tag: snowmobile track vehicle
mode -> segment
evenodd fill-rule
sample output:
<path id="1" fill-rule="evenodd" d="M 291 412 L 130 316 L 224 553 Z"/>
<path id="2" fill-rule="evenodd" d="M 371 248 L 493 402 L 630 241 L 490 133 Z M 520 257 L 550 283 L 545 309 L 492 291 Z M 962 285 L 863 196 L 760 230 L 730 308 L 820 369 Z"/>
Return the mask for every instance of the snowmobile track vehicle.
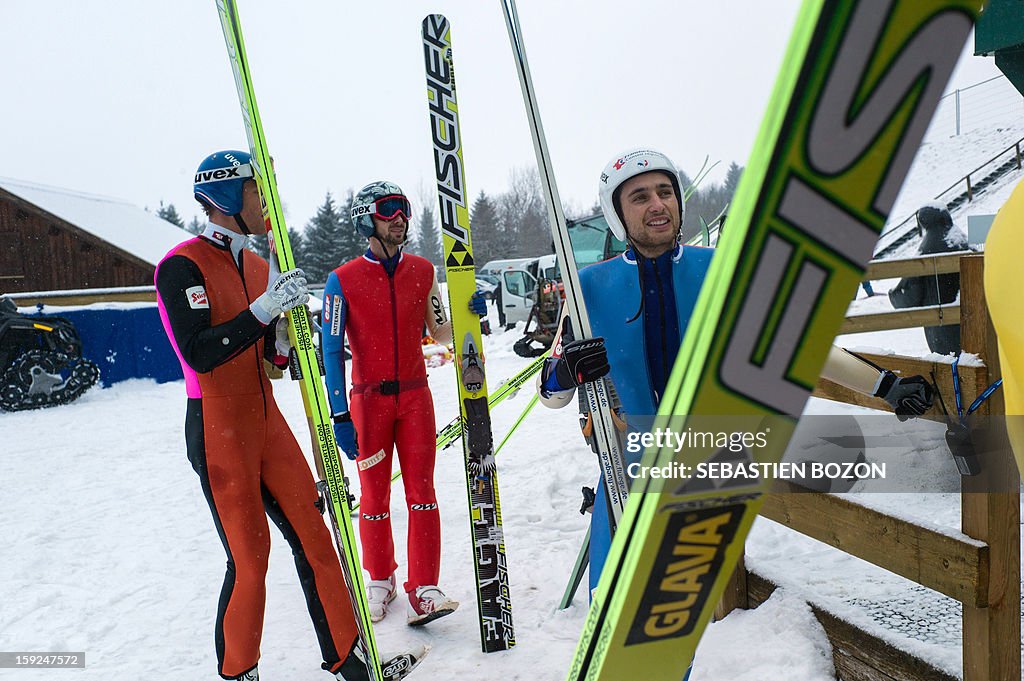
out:
<path id="1" fill-rule="evenodd" d="M 82 357 L 80 337 L 73 324 L 66 319 L 58 317 L 31 317 L 18 313 L 16 305 L 10 297 L 2 296 L 0 300 L 0 410 L 13 411 L 41 408 L 69 403 L 81 395 L 98 381 L 101 372 L 95 363 Z"/>

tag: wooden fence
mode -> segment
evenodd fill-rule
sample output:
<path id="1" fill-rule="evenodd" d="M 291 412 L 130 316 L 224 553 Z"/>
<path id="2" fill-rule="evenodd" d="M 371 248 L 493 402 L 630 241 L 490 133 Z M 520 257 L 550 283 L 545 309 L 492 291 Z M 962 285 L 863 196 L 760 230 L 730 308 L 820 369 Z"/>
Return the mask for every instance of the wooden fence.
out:
<path id="1" fill-rule="evenodd" d="M 863 506 L 841 496 L 806 492 L 794 494 L 784 486 L 769 497 L 761 510 L 763 516 L 963 603 L 963 677 L 952 676 L 814 605 L 815 612 L 832 642 L 836 669 L 845 681 L 1012 681 L 1021 680 L 1020 521 L 1019 476 L 1003 432 L 997 450 L 1008 454 L 985 457 L 982 475 L 961 478 L 961 531 L 940 532 Z M 960 253 L 870 264 L 865 280 L 957 272 L 961 274 L 960 304 L 848 317 L 841 333 L 961 323 L 961 349 L 981 356 L 984 366 L 959 366 L 961 390 L 967 405 L 1000 375 L 995 335 L 988 318 L 983 281 L 984 256 Z M 770 581 L 746 570 L 742 559 L 716 614 L 720 617 L 737 607 L 754 607 L 768 598 L 775 587 Z M 870 360 L 905 375 L 934 373 L 947 406 L 954 404 L 950 365 L 912 357 L 867 355 Z M 883 400 L 857 393 L 822 378 L 814 391 L 817 397 L 888 411 L 892 410 Z M 1004 416 L 1002 390 L 997 392 L 978 409 L 979 416 Z M 944 418 L 936 404 L 925 417 Z M 987 492 L 991 489 L 1013 489 L 1009 492 Z"/>

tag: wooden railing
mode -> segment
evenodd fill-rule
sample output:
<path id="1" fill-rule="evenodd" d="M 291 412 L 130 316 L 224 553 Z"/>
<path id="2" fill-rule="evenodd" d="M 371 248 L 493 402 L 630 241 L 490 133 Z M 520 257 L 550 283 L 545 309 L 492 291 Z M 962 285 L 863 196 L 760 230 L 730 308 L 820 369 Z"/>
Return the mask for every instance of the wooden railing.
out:
<path id="1" fill-rule="evenodd" d="M 1020 519 L 1019 476 L 1012 456 L 987 456 L 982 475 L 961 478 L 961 531 L 941 531 L 895 517 L 837 495 L 806 492 L 795 494 L 793 486 L 785 483 L 766 499 L 761 515 L 963 603 L 963 681 L 1015 681 L 1021 678 L 1020 638 Z M 983 256 L 958 254 L 871 264 L 865 279 L 961 272 L 961 305 L 944 307 L 943 323 L 961 323 L 961 348 L 982 357 L 985 366 L 959 365 L 962 397 L 969 403 L 1000 375 L 995 335 L 988 318 L 983 282 Z M 835 665 L 844 681 L 873 681 L 897 679 L 956 681 L 954 677 L 851 624 L 815 609 L 833 644 Z M 720 617 L 735 607 L 753 607 L 767 598 L 774 586 L 762 576 L 747 572 L 741 561 L 717 613 Z M 947 405 L 952 404 L 953 388 L 949 364 L 911 357 L 866 355 L 870 360 L 904 375 L 934 375 Z M 814 396 L 891 412 L 886 402 L 848 389 L 824 379 L 815 387 Z M 873 324 L 849 323 L 850 332 L 917 326 L 919 317 L 900 311 L 870 316 Z M 979 408 L 979 415 L 998 416 L 1006 414 L 999 390 Z M 942 417 L 936 405 L 924 417 Z M 1006 440 L 995 451 L 1009 452 Z M 933 314 L 926 322 L 931 326 L 937 317 Z"/>
<path id="2" fill-rule="evenodd" d="M 87 305 L 95 303 L 134 302 L 156 302 L 155 286 L 134 286 L 130 287 L 99 289 L 86 289 L 62 291 L 53 291 L 14 293 L 7 295 L 22 307 L 40 304 L 49 305 Z"/>
<path id="3" fill-rule="evenodd" d="M 1022 169 L 1022 146 L 1024 139 L 1023 137 L 998 153 L 981 165 L 959 179 L 934 197 L 934 201 L 941 203 L 951 211 L 973 200 L 978 192 L 986 188 L 1008 172 Z M 876 253 L 876 257 L 884 257 L 910 238 L 906 233 L 887 243 Z M 898 231 L 916 217 L 916 211 L 884 231 L 879 238 L 883 241 L 890 235 Z M 983 176 L 979 179 L 978 175 L 983 171 Z"/>

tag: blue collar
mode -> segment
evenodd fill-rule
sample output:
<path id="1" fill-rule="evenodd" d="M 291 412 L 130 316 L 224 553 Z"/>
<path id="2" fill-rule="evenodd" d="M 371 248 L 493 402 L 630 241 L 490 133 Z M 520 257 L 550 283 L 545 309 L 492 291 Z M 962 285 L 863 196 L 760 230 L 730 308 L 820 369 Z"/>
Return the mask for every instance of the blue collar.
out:
<path id="1" fill-rule="evenodd" d="M 683 252 L 683 244 L 677 244 L 673 249 L 664 253 L 653 260 L 653 262 L 659 263 L 668 261 L 675 262 L 682 258 Z M 636 255 L 631 245 L 622 255 L 623 260 L 632 265 L 636 265 L 637 260 Z"/>
<path id="2" fill-rule="evenodd" d="M 377 258 L 369 247 L 364 255 L 364 257 L 372 262 L 377 262 L 382 265 L 389 276 L 393 275 L 402 259 L 403 252 L 401 248 L 398 249 L 396 253 L 389 258 L 382 261 Z"/>

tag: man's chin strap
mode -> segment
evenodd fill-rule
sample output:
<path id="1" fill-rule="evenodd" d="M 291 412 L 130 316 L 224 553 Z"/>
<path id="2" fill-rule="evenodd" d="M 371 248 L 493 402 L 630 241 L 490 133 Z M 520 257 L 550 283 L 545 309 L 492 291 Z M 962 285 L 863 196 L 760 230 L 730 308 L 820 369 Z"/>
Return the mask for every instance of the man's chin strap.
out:
<path id="1" fill-rule="evenodd" d="M 382 239 L 375 233 L 370 236 L 370 238 L 376 239 L 378 242 L 385 255 L 384 260 L 389 260 L 393 256 L 390 252 Z"/>
<path id="2" fill-rule="evenodd" d="M 638 319 L 644 311 L 644 287 L 643 272 L 644 264 L 648 262 L 653 262 L 657 258 L 651 259 L 641 254 L 633 240 L 627 232 L 625 240 L 632 251 L 637 263 L 638 280 L 641 294 L 640 299 L 640 304 L 637 311 L 631 319 L 626 322 L 630 323 Z M 676 238 L 672 248 L 673 253 L 680 244 L 679 232 L 677 232 Z M 660 276 L 655 265 L 655 275 Z M 682 228 L 680 224 L 680 233 Z"/>
<path id="3" fill-rule="evenodd" d="M 247 226 L 242 218 L 240 213 L 238 213 L 233 216 L 237 225 L 247 237 L 253 234 Z"/>
<path id="4" fill-rule="evenodd" d="M 389 260 L 394 256 L 388 249 L 383 240 L 375 232 L 368 238 L 376 239 L 380 245 L 385 255 L 385 259 Z M 402 245 L 398 246 L 396 253 L 402 250 L 407 240 L 408 236 L 409 225 L 407 222 L 403 236 L 403 240 Z"/>

